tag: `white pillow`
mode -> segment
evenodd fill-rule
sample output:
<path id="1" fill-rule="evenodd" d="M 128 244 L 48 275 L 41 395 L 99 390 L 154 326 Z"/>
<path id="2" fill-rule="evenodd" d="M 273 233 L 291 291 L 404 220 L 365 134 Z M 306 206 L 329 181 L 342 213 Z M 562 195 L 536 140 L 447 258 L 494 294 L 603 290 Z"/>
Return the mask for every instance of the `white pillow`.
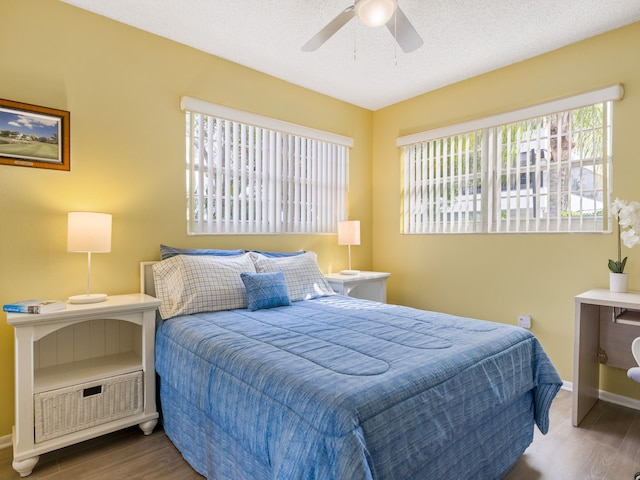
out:
<path id="1" fill-rule="evenodd" d="M 250 254 L 254 262 L 257 273 L 269 273 L 281 270 L 284 274 L 290 301 L 295 301 L 311 299 L 323 296 L 336 295 L 323 275 L 317 263 L 317 255 L 313 252 L 306 252 L 300 255 L 284 257 L 268 257 L 251 251 Z"/>
<path id="2" fill-rule="evenodd" d="M 247 307 L 247 298 L 245 288 L 240 276 L 242 272 L 255 272 L 255 267 L 248 253 L 233 257 L 177 255 L 153 265 L 153 273 L 157 298 L 162 301 L 159 311 L 162 318 L 167 319 L 175 316 L 208 311 L 230 310 Z"/>

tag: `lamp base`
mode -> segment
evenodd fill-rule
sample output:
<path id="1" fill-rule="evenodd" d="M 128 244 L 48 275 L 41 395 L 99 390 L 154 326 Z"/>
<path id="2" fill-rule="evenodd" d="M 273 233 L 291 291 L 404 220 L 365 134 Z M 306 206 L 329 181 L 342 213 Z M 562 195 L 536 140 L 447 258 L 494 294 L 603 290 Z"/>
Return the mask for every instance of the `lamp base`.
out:
<path id="1" fill-rule="evenodd" d="M 108 294 L 82 294 L 80 295 L 70 296 L 68 300 L 71 304 L 83 304 L 96 303 L 101 302 L 106 300 Z"/>
<path id="2" fill-rule="evenodd" d="M 361 271 L 357 270 L 353 270 L 349 269 L 347 270 L 341 270 L 340 273 L 342 275 L 359 275 Z"/>

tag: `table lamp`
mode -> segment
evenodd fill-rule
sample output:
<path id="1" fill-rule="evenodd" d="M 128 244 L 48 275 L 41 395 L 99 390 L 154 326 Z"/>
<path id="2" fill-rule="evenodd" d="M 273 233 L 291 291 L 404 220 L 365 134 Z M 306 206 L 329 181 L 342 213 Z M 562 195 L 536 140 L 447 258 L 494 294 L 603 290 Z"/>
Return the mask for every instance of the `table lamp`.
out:
<path id="1" fill-rule="evenodd" d="M 110 253 L 111 245 L 112 214 L 89 212 L 68 212 L 68 228 L 67 251 L 72 252 L 86 252 L 88 255 L 87 272 L 87 289 L 86 294 L 77 295 L 69 297 L 69 303 L 97 303 L 105 300 L 107 295 L 102 293 L 98 294 L 90 292 L 91 288 L 91 253 Z"/>
<path id="2" fill-rule="evenodd" d="M 351 251 L 350 249 L 351 245 L 360 245 L 360 221 L 343 221 L 338 223 L 338 245 L 348 245 L 349 269 L 340 271 L 340 274 L 347 275 L 356 275 L 361 272 L 358 270 L 352 270 L 351 265 Z"/>

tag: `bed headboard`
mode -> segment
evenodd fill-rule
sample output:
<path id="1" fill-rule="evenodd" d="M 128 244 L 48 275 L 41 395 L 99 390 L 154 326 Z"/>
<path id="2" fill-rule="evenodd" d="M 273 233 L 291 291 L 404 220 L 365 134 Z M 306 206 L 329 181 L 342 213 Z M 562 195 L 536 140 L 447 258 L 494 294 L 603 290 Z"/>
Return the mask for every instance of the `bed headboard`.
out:
<path id="1" fill-rule="evenodd" d="M 155 297 L 155 288 L 152 267 L 155 263 L 158 263 L 158 261 L 144 261 L 140 263 L 140 290 L 141 292 Z"/>

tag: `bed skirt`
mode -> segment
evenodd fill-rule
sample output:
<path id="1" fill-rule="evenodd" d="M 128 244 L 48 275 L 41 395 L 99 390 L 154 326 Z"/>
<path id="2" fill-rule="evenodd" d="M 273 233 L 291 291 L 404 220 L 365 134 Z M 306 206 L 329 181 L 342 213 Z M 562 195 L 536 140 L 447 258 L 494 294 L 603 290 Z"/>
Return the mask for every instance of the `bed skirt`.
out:
<path id="1" fill-rule="evenodd" d="M 430 458 L 415 458 L 415 463 L 420 466 L 407 480 L 444 478 L 448 480 L 478 478 L 487 480 L 503 478 L 518 460 L 533 440 L 533 407 L 532 391 L 515 399 L 508 407 L 497 410 L 493 417 L 469 426 L 467 435 L 454 438 L 438 452 L 429 454 Z M 273 479 L 270 466 L 262 463 L 255 458 L 234 439 L 213 422 L 203 411 L 186 401 L 183 396 L 160 381 L 163 399 L 162 418 L 166 434 L 182 453 L 188 463 L 200 474 L 211 480 L 260 480 Z M 370 472 L 372 480 L 382 480 L 374 472 Z M 224 451 L 214 445 L 226 445 Z M 469 452 L 468 456 L 460 455 L 464 451 Z M 395 476 L 392 480 L 406 480 Z M 505 449 L 504 445 L 511 445 L 510 449 Z"/>

